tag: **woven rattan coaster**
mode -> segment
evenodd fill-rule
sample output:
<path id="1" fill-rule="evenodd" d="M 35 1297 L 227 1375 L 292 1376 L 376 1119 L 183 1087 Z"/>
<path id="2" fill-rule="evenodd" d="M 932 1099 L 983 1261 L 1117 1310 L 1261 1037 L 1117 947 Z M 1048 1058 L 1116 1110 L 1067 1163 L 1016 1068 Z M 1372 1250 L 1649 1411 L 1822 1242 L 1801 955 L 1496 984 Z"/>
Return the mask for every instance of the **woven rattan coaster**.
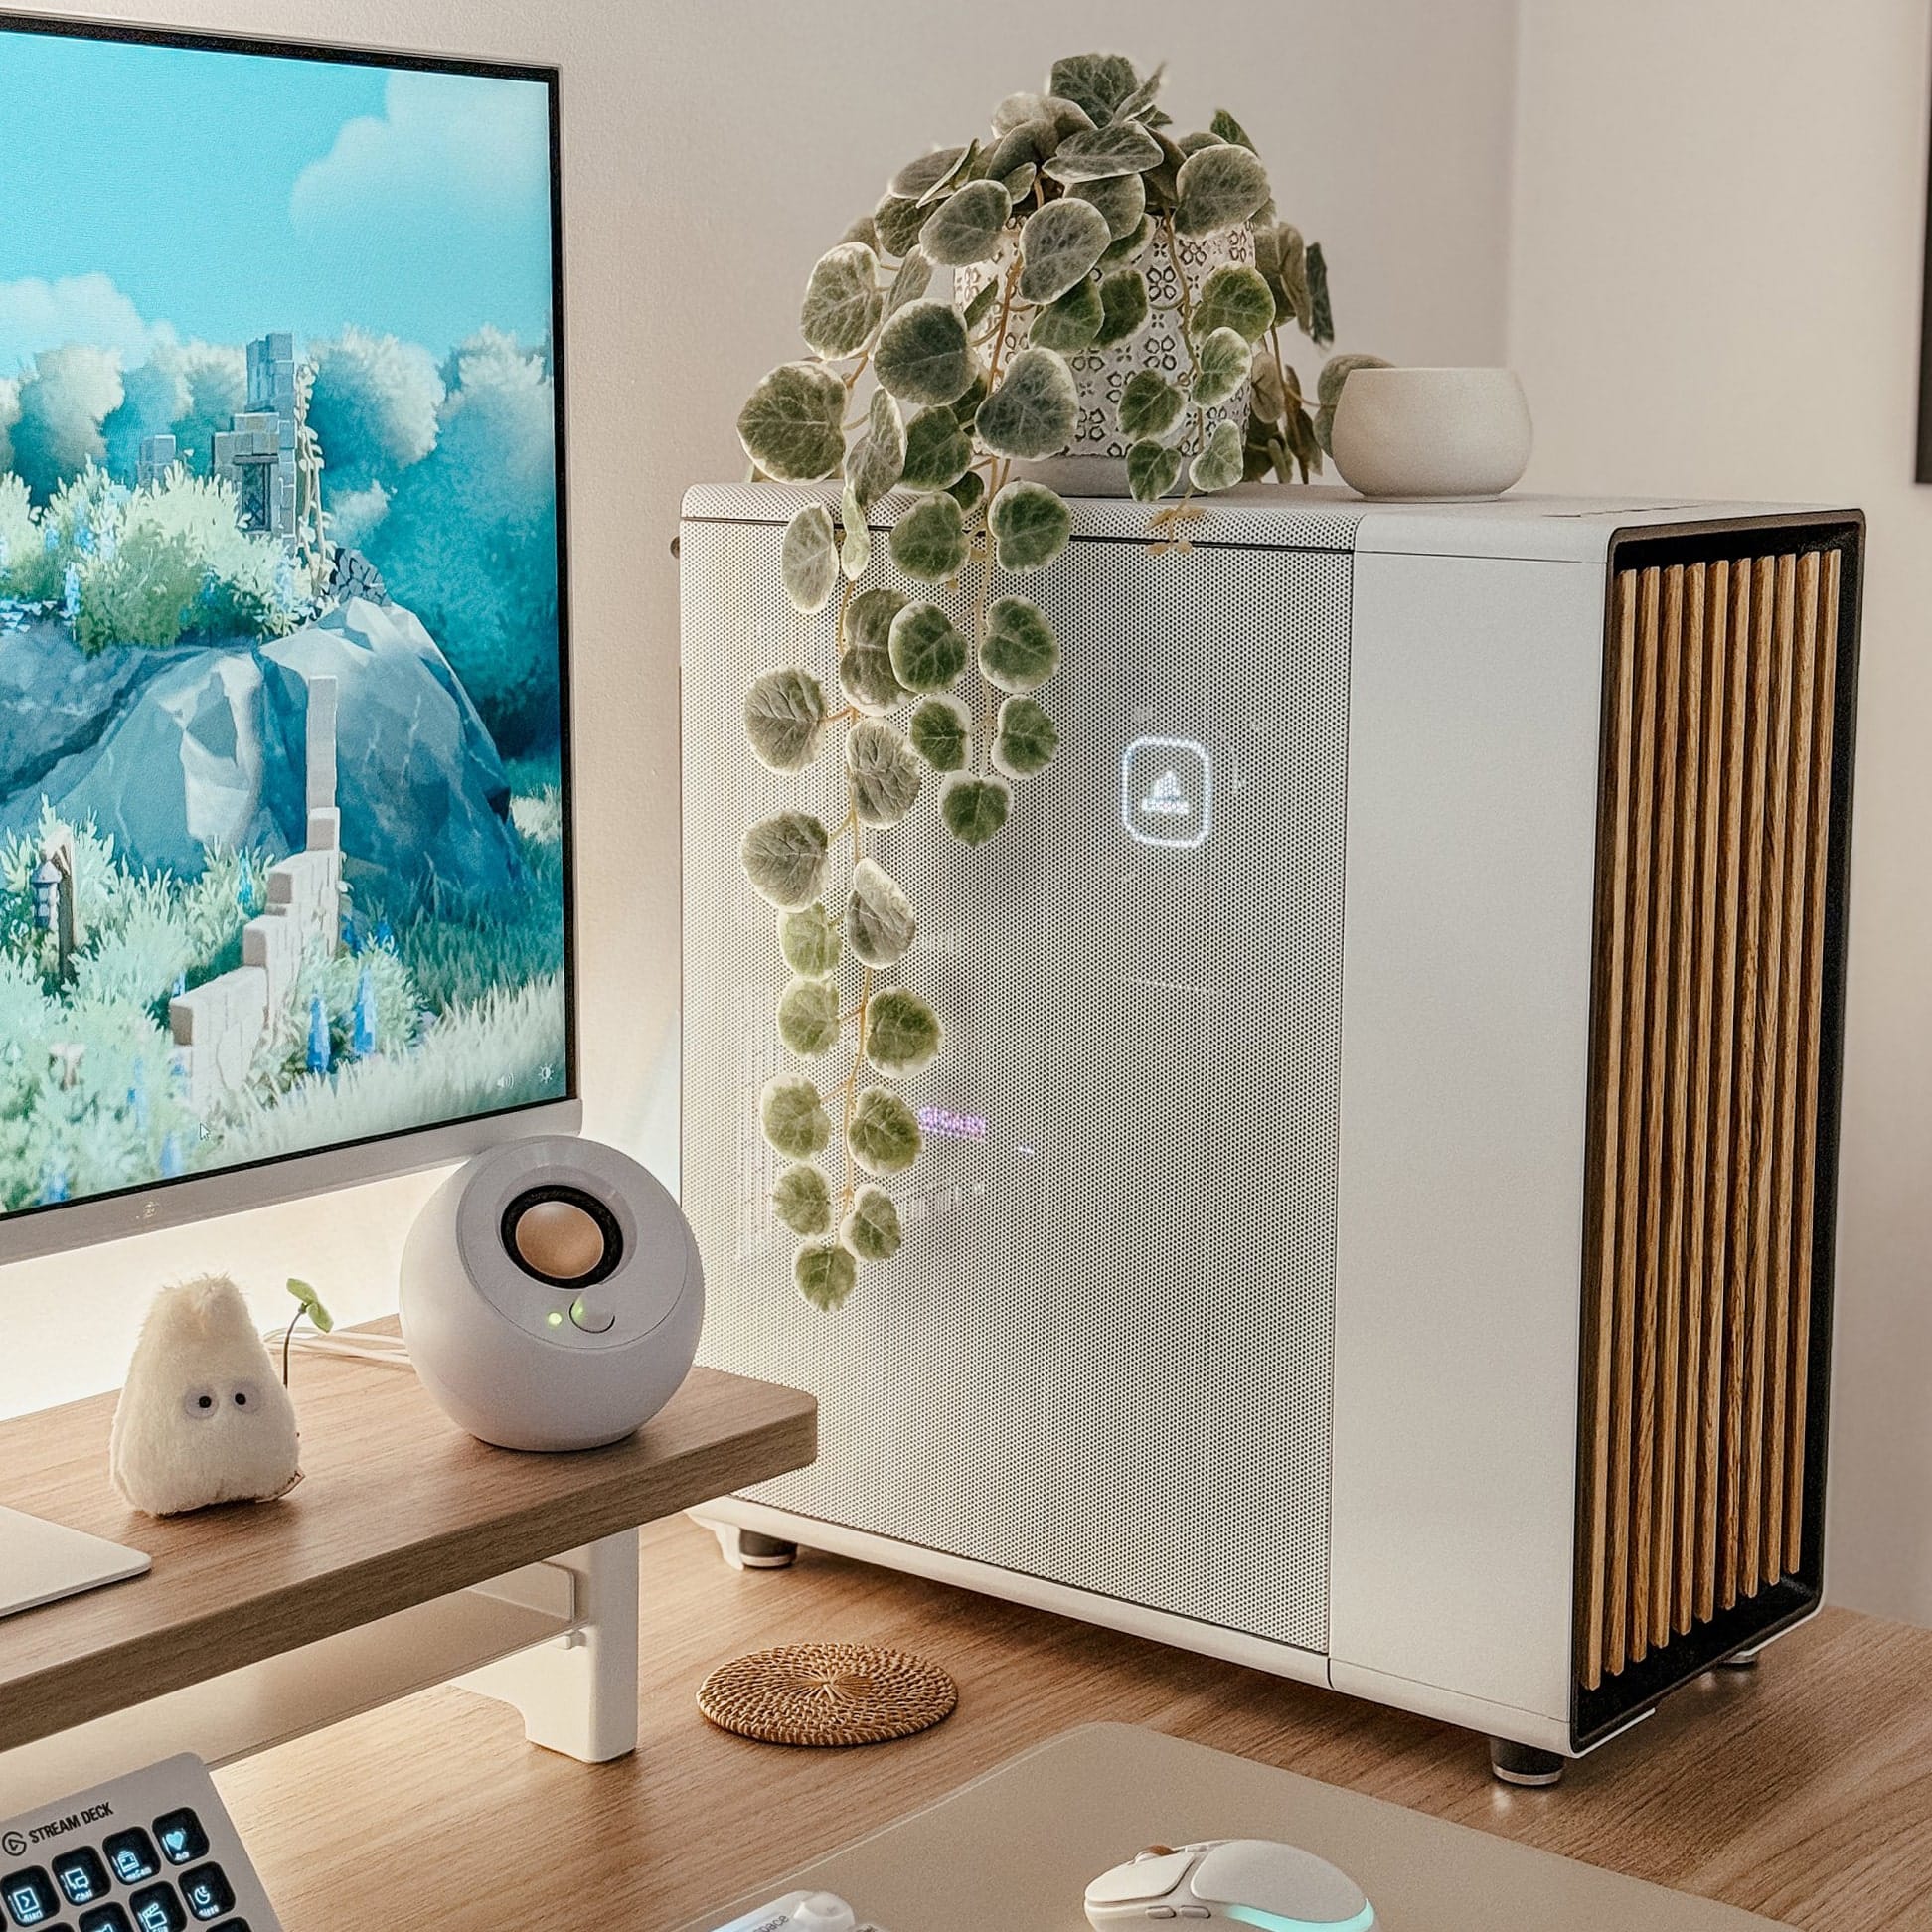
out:
<path id="1" fill-rule="evenodd" d="M 709 1676 L 698 1692 L 699 1709 L 714 1725 L 746 1738 L 795 1746 L 828 1747 L 876 1743 L 917 1734 L 943 1721 L 957 1705 L 957 1688 L 949 1676 L 932 1665 L 901 1652 L 860 1644 L 802 1644 L 762 1651 L 722 1667 Z"/>

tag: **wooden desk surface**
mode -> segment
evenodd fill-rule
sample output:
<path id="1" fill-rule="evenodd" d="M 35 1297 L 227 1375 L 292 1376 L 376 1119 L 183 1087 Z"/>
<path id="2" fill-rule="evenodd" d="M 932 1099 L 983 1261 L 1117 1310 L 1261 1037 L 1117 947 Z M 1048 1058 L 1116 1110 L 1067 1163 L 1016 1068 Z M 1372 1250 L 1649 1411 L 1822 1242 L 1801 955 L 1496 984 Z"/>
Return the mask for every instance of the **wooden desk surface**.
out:
<path id="1" fill-rule="evenodd" d="M 0 1424 L 0 1502 L 148 1552 L 155 1560 L 150 1575 L 0 1621 L 0 1750 L 433 1599 L 809 1462 L 815 1450 L 816 1404 L 808 1394 L 702 1368 L 642 1434 L 608 1449 L 572 1456 L 517 1456 L 483 1446 L 448 1423 L 407 1368 L 298 1355 L 292 1379 L 302 1423 L 303 1483 L 283 1501 L 157 1521 L 133 1513 L 112 1491 L 106 1474 L 112 1395 Z"/>
<path id="2" fill-rule="evenodd" d="M 591 1769 L 526 1747 L 513 1712 L 453 1690 L 437 1690 L 229 1769 L 219 1779 L 290 1932 L 338 1932 L 364 1923 L 414 1932 L 479 1924 L 566 1932 L 593 1924 L 660 1932 L 950 1790 L 1039 1740 L 1096 1718 L 1142 1723 L 1807 1928 L 1897 1932 L 1932 1927 L 1932 1633 L 1832 1611 L 1777 1644 L 1756 1673 L 1707 1679 L 1545 1792 L 1510 1792 L 1490 1782 L 1484 1740 L 1414 1717 L 1028 1610 L 811 1553 L 791 1572 L 730 1573 L 706 1533 L 679 1520 L 644 1532 L 642 1746 L 636 1759 Z M 963 1693 L 958 1714 L 922 1738 L 841 1754 L 758 1746 L 713 1731 L 694 1710 L 695 1689 L 712 1666 L 765 1644 L 825 1637 L 884 1642 L 924 1652 L 955 1673 Z"/>

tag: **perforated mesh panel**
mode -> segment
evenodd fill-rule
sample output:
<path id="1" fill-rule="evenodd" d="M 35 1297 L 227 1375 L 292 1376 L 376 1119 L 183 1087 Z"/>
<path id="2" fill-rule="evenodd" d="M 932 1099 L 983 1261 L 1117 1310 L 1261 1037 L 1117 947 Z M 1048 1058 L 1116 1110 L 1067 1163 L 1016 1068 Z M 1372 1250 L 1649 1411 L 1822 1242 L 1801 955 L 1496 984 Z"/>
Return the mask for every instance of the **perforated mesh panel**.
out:
<path id="1" fill-rule="evenodd" d="M 775 524 L 691 521 L 684 528 L 686 903 L 684 1199 L 698 1231 L 712 1289 L 706 1360 L 815 1390 L 823 1404 L 819 1463 L 754 1493 L 791 1511 L 1314 1650 L 1325 1649 L 1341 985 L 1350 520 L 1328 515 L 1276 543 L 1340 538 L 1343 550 L 1199 548 L 1156 556 L 1143 544 L 1090 537 L 1020 586 L 1044 605 L 1063 643 L 1066 669 L 1041 694 L 1063 733 L 1057 759 L 1019 793 L 1008 834 L 973 854 L 938 833 L 930 799 L 871 849 L 912 893 L 923 927 L 902 977 L 933 1000 L 948 1030 L 945 1053 L 905 1093 L 954 1119 L 893 1191 L 908 1234 L 896 1263 L 868 1271 L 844 1312 L 821 1316 L 790 1285 L 790 1238 L 767 1206 L 777 1166 L 755 1131 L 757 1089 L 785 1059 L 768 1016 L 785 978 L 768 911 L 739 877 L 735 847 L 748 820 L 800 803 L 837 822 L 845 808 L 833 759 L 799 778 L 771 777 L 742 746 L 742 692 L 761 668 L 804 661 L 835 687 L 832 616 L 799 620 L 777 591 Z M 1170 807 L 1135 819 L 1170 845 L 1141 844 L 1123 821 L 1157 793 Z M 1123 814 L 1123 756 L 1138 739 L 1173 740 L 1135 755 Z M 1212 827 L 1191 845 L 1199 812 L 1208 770 Z"/>

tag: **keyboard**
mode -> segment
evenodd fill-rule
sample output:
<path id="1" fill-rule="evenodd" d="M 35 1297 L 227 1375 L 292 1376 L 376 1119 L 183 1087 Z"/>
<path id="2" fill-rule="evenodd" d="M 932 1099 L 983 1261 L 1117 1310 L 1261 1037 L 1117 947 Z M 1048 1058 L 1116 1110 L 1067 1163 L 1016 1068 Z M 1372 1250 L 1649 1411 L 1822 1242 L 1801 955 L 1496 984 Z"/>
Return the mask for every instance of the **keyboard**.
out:
<path id="1" fill-rule="evenodd" d="M 282 1930 L 254 1868 L 201 1759 L 184 1754 L 0 1823 L 0 1928 L 28 1932 L 276 1932 Z"/>

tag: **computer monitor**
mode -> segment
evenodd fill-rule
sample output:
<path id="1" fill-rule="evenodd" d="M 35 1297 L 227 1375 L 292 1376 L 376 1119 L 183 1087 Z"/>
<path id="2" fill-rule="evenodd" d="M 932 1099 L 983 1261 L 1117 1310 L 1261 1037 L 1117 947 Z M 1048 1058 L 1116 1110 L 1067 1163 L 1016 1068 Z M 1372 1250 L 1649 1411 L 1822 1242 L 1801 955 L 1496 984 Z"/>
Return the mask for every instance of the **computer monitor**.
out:
<path id="1" fill-rule="evenodd" d="M 558 75 L 548 70 L 0 15 L 0 1263 L 448 1161 L 507 1137 L 578 1126 L 572 944 Z M 99 1577 L 101 1553 L 76 1546 L 76 1587 Z M 0 1518 L 0 1613 L 8 1607 L 8 1534 Z M 0 1275 L 0 1337 L 10 1295 L 32 1291 Z"/>

